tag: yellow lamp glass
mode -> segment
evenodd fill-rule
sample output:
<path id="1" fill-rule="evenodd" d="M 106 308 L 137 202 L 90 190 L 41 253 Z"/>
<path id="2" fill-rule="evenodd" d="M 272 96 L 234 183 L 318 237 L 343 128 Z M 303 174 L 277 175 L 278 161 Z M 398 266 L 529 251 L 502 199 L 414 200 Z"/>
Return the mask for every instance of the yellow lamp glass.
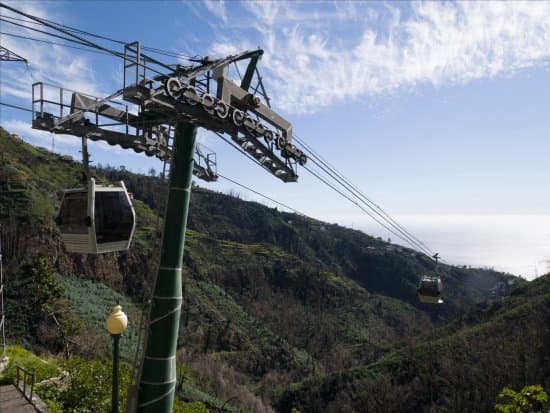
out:
<path id="1" fill-rule="evenodd" d="M 112 313 L 108 317 L 106 321 L 106 327 L 109 333 L 113 335 L 120 335 L 124 331 L 127 326 L 128 320 L 126 314 L 122 310 L 121 305 L 116 305 L 113 309 Z"/>

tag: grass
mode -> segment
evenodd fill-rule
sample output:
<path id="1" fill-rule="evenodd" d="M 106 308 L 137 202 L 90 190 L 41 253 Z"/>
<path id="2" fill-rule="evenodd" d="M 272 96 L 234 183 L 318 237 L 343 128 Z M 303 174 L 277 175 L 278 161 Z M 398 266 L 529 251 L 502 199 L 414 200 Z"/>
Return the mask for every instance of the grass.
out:
<path id="1" fill-rule="evenodd" d="M 6 354 L 9 359 L 9 363 L 0 376 L 0 383 L 5 384 L 12 383 L 16 380 L 17 371 L 16 366 L 22 367 L 35 374 L 35 382 L 37 383 L 46 379 L 57 376 L 60 372 L 54 359 L 49 360 L 40 358 L 31 352 L 18 345 L 6 346 Z"/>
<path id="2" fill-rule="evenodd" d="M 66 291 L 66 295 L 70 302 L 71 311 L 84 320 L 87 331 L 105 337 L 105 346 L 109 345 L 109 339 L 105 324 L 105 320 L 112 310 L 113 306 L 118 302 L 128 317 L 128 326 L 124 333 L 120 341 L 121 358 L 128 361 L 133 361 L 135 355 L 139 332 L 139 327 L 141 316 L 141 311 L 139 307 L 127 297 L 116 292 L 111 289 L 103 283 L 82 278 L 72 277 L 60 277 L 59 280 Z"/>

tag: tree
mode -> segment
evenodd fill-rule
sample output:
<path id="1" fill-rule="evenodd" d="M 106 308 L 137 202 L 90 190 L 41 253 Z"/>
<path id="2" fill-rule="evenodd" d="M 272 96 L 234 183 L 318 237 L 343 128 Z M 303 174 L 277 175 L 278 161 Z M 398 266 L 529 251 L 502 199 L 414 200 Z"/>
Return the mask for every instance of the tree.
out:
<path id="1" fill-rule="evenodd" d="M 505 387 L 500 393 L 498 397 L 498 401 L 495 406 L 495 410 L 499 413 L 545 413 L 544 409 L 550 407 L 548 403 L 549 397 L 541 385 L 529 385 L 517 392 L 515 390 Z"/>
<path id="2" fill-rule="evenodd" d="M 48 319 L 53 314 L 56 301 L 60 299 L 64 293 L 64 289 L 58 283 L 53 265 L 47 257 L 43 255 L 38 255 L 32 260 L 22 265 L 20 275 L 20 281 L 24 286 L 21 292 L 25 305 L 25 313 L 27 320 L 29 331 L 33 337 L 37 337 L 38 329 L 40 323 Z"/>
<path id="3" fill-rule="evenodd" d="M 70 356 L 72 343 L 71 338 L 81 332 L 83 322 L 69 310 L 69 303 L 64 297 L 65 291 L 59 282 L 51 260 L 46 255 L 39 255 L 21 267 L 20 279 L 24 286 L 21 292 L 21 297 L 23 301 L 24 313 L 29 332 L 34 339 L 42 342 L 52 340 L 54 345 L 61 347 L 66 358 Z"/>

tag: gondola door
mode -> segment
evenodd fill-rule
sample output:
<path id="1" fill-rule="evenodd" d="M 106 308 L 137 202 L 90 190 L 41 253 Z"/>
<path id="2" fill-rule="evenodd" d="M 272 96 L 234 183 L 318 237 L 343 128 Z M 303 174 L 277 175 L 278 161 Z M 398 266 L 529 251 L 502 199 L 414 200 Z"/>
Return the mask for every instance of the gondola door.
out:
<path id="1" fill-rule="evenodd" d="M 110 187 L 96 186 L 93 195 L 93 207 L 92 211 L 96 249 L 97 253 L 101 253 L 125 250 L 129 249 L 130 244 L 135 228 L 135 213 L 130 198 L 122 181 L 119 187 Z"/>
<path id="2" fill-rule="evenodd" d="M 95 247 L 92 241 L 93 229 L 91 223 L 89 208 L 90 191 L 86 188 L 74 188 L 72 189 L 67 189 L 64 193 L 58 215 L 55 220 L 59 227 L 61 237 L 68 252 L 83 253 L 94 253 Z"/>

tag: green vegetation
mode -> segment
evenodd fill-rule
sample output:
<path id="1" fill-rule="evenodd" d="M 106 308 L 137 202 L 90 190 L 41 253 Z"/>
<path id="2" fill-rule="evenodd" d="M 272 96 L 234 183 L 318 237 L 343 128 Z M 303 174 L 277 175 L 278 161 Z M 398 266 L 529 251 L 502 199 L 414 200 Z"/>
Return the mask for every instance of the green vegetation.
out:
<path id="1" fill-rule="evenodd" d="M 12 383 L 15 381 L 17 373 L 16 366 L 19 366 L 35 374 L 35 381 L 38 382 L 55 376 L 59 374 L 60 370 L 55 361 L 50 359 L 44 359 L 37 356 L 31 352 L 18 345 L 6 346 L 6 356 L 10 359 L 8 364 L 0 376 L 0 380 L 1 384 Z"/>
<path id="2" fill-rule="evenodd" d="M 102 412 L 110 411 L 111 403 L 112 364 L 96 361 L 86 361 L 78 357 L 74 357 L 62 363 L 63 370 L 67 372 L 69 379 L 65 386 L 61 388 L 57 384 L 40 386 L 36 392 L 42 397 L 48 397 L 48 402 L 54 413 L 58 413 L 54 410 L 57 406 L 59 412 L 83 413 Z M 130 372 L 126 365 L 122 364 L 119 372 L 120 384 L 120 389 L 127 389 L 130 384 Z M 124 411 L 126 401 L 125 392 L 121 392 L 119 396 L 120 410 Z"/>
<path id="3" fill-rule="evenodd" d="M 517 392 L 509 388 L 504 388 L 498 396 L 498 401 L 495 407 L 496 412 L 501 413 L 544 413 L 545 408 L 550 408 L 550 405 L 548 404 L 549 396 L 540 385 L 529 385 Z"/>
<path id="4" fill-rule="evenodd" d="M 35 374 L 36 392 L 46 404 L 52 413 L 93 413 L 111 411 L 111 396 L 112 364 L 93 360 L 88 361 L 78 357 L 72 357 L 68 360 L 49 356 L 46 360 L 19 346 L 7 346 L 6 355 L 10 361 L 0 376 L 0 384 L 15 383 L 17 365 Z M 121 391 L 119 401 L 121 411 L 125 411 L 126 397 L 126 390 L 131 384 L 130 370 L 127 364 L 122 363 L 120 369 L 120 385 Z M 175 405 L 174 412 L 187 413 L 208 413 L 206 406 L 201 402 L 186 403 L 177 398 Z"/>
<path id="5" fill-rule="evenodd" d="M 548 276 L 530 284 L 509 275 L 487 270 L 441 266 L 446 296 L 444 306 L 430 306 L 417 302 L 416 288 L 420 275 L 434 270 L 429 258 L 412 250 L 379 240 L 360 232 L 194 187 L 189 218 L 184 263 L 184 295 L 178 349 L 178 396 L 175 412 L 272 412 L 274 405 L 280 413 L 299 412 L 492 412 L 498 392 L 505 387 L 520 388 L 535 382 L 548 389 L 550 373 L 543 356 L 550 343 L 544 323 L 548 323 Z M 101 181 L 123 180 L 134 196 L 138 225 L 131 249 L 125 253 L 90 256 L 66 253 L 53 220 L 62 189 L 76 185 L 81 174 L 79 164 L 19 141 L 0 128 L 0 220 L 6 279 L 8 339 L 35 351 L 60 355 L 52 362 L 56 369 L 72 371 L 69 385 L 53 382 L 40 390 L 54 411 L 100 411 L 107 408 L 110 344 L 103 321 L 118 300 L 131 321 L 120 344 L 123 360 L 133 362 L 144 295 L 150 290 L 158 263 L 165 185 L 158 177 L 137 175 L 120 168 L 97 165 L 93 172 Z M 94 384 L 87 371 L 97 375 L 97 390 L 87 389 Z M 125 366 L 125 383 L 130 383 L 130 366 Z"/>
<path id="6" fill-rule="evenodd" d="M 129 323 L 120 340 L 120 354 L 122 359 L 129 361 L 134 360 L 139 333 L 139 326 L 142 313 L 138 306 L 125 296 L 114 291 L 102 283 L 82 278 L 70 277 L 59 277 L 60 284 L 64 287 L 70 310 L 83 321 L 85 328 L 76 340 L 78 341 L 80 354 L 87 357 L 98 357 L 110 351 L 111 340 L 106 333 L 105 321 L 114 306 L 118 302 L 128 317 Z"/>
<path id="7" fill-rule="evenodd" d="M 68 302 L 64 296 L 65 291 L 59 282 L 54 268 L 49 258 L 41 254 L 20 265 L 20 270 L 12 281 L 11 288 L 6 295 L 7 299 L 6 306 L 8 313 L 14 315 L 9 319 L 13 326 L 19 328 L 21 338 L 57 351 L 62 351 L 67 359 L 71 354 L 72 348 L 72 338 L 80 333 L 82 325 L 81 320 L 68 309 Z"/>
<path id="8" fill-rule="evenodd" d="M 199 402 L 185 403 L 177 400 L 174 406 L 174 413 L 209 413 L 209 411 L 203 403 Z"/>
<path id="9" fill-rule="evenodd" d="M 528 383 L 540 383 L 547 388 L 550 384 L 550 367 L 547 362 L 550 337 L 547 327 L 550 320 L 550 273 L 515 291 L 512 295 L 498 302 L 481 306 L 467 316 L 450 325 L 431 331 L 427 335 L 418 337 L 387 354 L 372 364 L 341 371 L 317 378 L 304 381 L 290 387 L 282 394 L 278 406 L 280 411 L 288 411 L 291 406 L 297 406 L 304 412 L 315 412 L 362 411 L 367 406 L 375 411 L 398 412 L 427 412 L 435 408 L 444 412 L 493 412 L 494 401 L 502 388 L 506 386 L 521 387 Z"/>

